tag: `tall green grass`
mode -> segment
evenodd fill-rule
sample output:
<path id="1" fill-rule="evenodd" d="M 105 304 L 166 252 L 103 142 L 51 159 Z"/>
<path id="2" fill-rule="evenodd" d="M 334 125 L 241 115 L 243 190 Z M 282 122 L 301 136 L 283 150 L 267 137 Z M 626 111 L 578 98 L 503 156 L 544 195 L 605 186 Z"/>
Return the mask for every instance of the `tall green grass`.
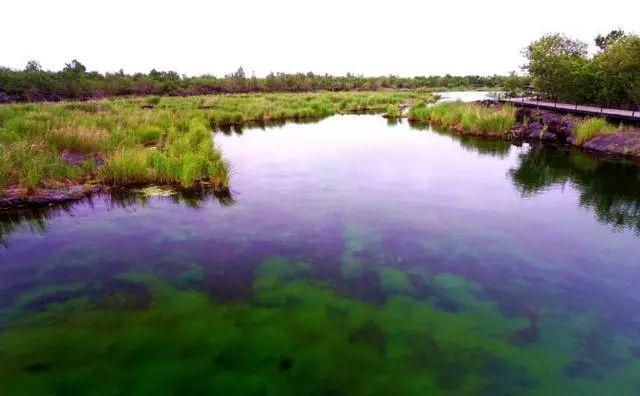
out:
<path id="1" fill-rule="evenodd" d="M 613 125 L 609 124 L 604 118 L 589 118 L 577 124 L 573 132 L 575 136 L 575 145 L 581 145 L 591 138 L 597 135 L 612 133 L 618 129 Z"/>
<path id="2" fill-rule="evenodd" d="M 491 108 L 472 103 L 452 102 L 443 102 L 436 105 L 429 107 L 422 105 L 413 106 L 409 112 L 409 116 L 410 120 L 421 122 L 433 122 L 446 127 L 457 128 L 464 133 L 499 134 L 503 134 L 510 130 L 515 124 L 515 111 L 512 107 L 506 106 L 499 109 Z"/>
<path id="3" fill-rule="evenodd" d="M 402 112 L 401 108 L 397 105 L 388 105 L 387 108 L 385 115 L 389 118 L 398 118 L 402 116 Z"/>

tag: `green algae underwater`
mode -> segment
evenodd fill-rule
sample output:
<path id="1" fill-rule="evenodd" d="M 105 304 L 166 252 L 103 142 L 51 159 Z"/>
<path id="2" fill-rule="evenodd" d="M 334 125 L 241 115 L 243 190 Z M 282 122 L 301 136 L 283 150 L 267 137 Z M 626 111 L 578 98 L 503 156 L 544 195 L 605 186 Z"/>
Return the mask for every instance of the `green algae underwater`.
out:
<path id="1" fill-rule="evenodd" d="M 87 299 L 79 298 L 51 305 L 39 314 L 25 317 L 15 330 L 8 328 L 0 338 L 3 370 L 0 379 L 3 394 L 170 394 L 450 394 L 513 394 L 531 390 L 533 394 L 604 394 L 611 391 L 610 383 L 586 380 L 567 383 L 560 373 L 572 361 L 576 345 L 580 343 L 580 327 L 594 317 L 575 315 L 541 339 L 537 348 L 521 348 L 511 337 L 531 325 L 526 318 L 505 319 L 495 302 L 478 300 L 474 295 L 479 286 L 451 274 L 432 275 L 418 267 L 404 272 L 387 266 L 377 270 L 387 299 L 381 305 L 355 300 L 335 292 L 329 284 L 310 280 L 311 264 L 270 257 L 257 267 L 252 301 L 227 304 L 214 303 L 205 293 L 183 288 L 184 284 L 172 285 L 150 274 L 123 274 L 120 281 L 147 289 L 150 299 L 148 308 L 141 311 L 134 305 L 139 297 L 125 291 L 111 296 L 110 309 L 103 300 L 101 308 L 89 308 Z M 618 374 L 626 384 L 638 383 L 639 361 Z M 441 297 L 417 298 L 414 285 L 430 285 Z M 457 306 L 456 313 L 439 308 L 442 297 Z M 618 338 L 612 348 L 624 348 L 628 340 Z M 180 279 L 198 279 L 190 269 Z M 347 260 L 344 264 L 346 274 L 353 265 Z"/>
<path id="2" fill-rule="evenodd" d="M 286 124 L 276 128 L 249 128 L 215 136 L 234 169 L 231 196 L 189 195 L 155 187 L 60 207 L 0 216 L 4 242 L 0 256 L 0 395 L 198 395 L 634 395 L 640 387 L 640 330 L 637 259 L 638 247 L 640 173 L 636 165 L 597 159 L 569 149 L 511 146 L 505 142 L 453 136 L 422 125 L 415 129 L 405 123 L 388 124 L 376 116 L 340 116 L 312 124 Z M 294 141 L 298 150 L 278 150 L 286 142 Z"/>

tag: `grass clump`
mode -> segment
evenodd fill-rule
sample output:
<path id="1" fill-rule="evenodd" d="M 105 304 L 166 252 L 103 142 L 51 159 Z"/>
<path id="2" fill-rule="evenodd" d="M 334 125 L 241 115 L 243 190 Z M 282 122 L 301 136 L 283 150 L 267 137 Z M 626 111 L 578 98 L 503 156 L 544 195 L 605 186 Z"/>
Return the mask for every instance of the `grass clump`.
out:
<path id="1" fill-rule="evenodd" d="M 103 180 L 111 184 L 123 184 L 142 183 L 149 180 L 149 171 L 148 166 L 149 150 L 138 150 L 130 148 L 125 148 L 115 151 L 107 160 L 107 162 L 101 170 Z"/>
<path id="2" fill-rule="evenodd" d="M 67 125 L 57 129 L 53 130 L 51 135 L 46 139 L 55 147 L 60 150 L 66 149 L 78 152 L 86 153 L 99 152 L 106 143 L 109 138 L 109 132 L 103 128 L 89 128 L 72 125 Z"/>
<path id="3" fill-rule="evenodd" d="M 402 112 L 399 106 L 395 105 L 388 105 L 387 108 L 385 115 L 388 118 L 399 118 L 402 116 Z"/>
<path id="4" fill-rule="evenodd" d="M 149 144 L 153 144 L 159 141 L 163 133 L 162 129 L 160 127 L 153 125 L 144 125 L 136 130 L 135 135 L 138 141 L 143 144 L 147 145 Z"/>
<path id="5" fill-rule="evenodd" d="M 597 135 L 611 133 L 616 131 L 618 129 L 616 127 L 610 124 L 603 118 L 589 118 L 584 121 L 578 124 L 577 125 L 574 130 L 575 140 L 575 145 L 581 145 L 592 137 Z"/>
<path id="6" fill-rule="evenodd" d="M 455 128 L 463 133 L 480 134 L 503 134 L 510 130 L 515 124 L 515 111 L 512 107 L 506 106 L 498 109 L 482 106 L 474 103 L 452 102 L 444 102 L 430 107 L 420 104 L 411 108 L 409 113 L 409 117 L 412 121 L 423 122 L 432 122 L 447 127 Z"/>

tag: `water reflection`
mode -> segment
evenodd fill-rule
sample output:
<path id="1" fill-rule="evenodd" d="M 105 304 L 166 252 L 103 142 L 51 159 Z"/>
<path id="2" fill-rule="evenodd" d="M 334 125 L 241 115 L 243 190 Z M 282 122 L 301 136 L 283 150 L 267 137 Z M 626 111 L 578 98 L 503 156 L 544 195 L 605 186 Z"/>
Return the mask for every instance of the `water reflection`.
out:
<path id="1" fill-rule="evenodd" d="M 590 209 L 599 221 L 611 225 L 617 229 L 630 229 L 640 234 L 640 169 L 636 163 L 619 159 L 597 158 L 589 154 L 566 148 L 533 145 L 530 149 L 520 154 L 517 166 L 509 172 L 516 187 L 525 197 L 542 193 L 553 185 L 561 185 L 568 183 L 579 191 L 580 204 Z"/>
<path id="2" fill-rule="evenodd" d="M 418 123 L 410 123 L 412 128 L 420 130 L 427 130 L 442 136 L 446 136 L 456 141 L 466 150 L 470 152 L 474 152 L 479 154 L 493 156 L 500 158 L 505 158 L 509 155 L 510 150 L 513 145 L 509 142 L 499 139 L 490 139 L 481 137 L 466 135 L 454 134 L 449 130 L 433 125 Z"/>
<path id="3" fill-rule="evenodd" d="M 231 191 L 216 192 L 200 189 L 168 189 L 169 193 L 160 195 L 150 195 L 143 189 L 123 188 L 121 189 L 112 189 L 107 192 L 93 195 L 77 201 L 44 205 L 35 205 L 0 211 L 0 244 L 8 249 L 8 238 L 15 232 L 27 227 L 33 232 L 43 235 L 47 232 L 47 221 L 60 216 L 73 216 L 75 207 L 84 207 L 93 208 L 96 201 L 102 202 L 106 208 L 112 209 L 116 208 L 145 207 L 153 200 L 160 200 L 168 202 L 176 206 L 183 206 L 196 209 L 205 203 L 215 201 L 222 207 L 232 206 L 235 202 Z"/>
<path id="4" fill-rule="evenodd" d="M 322 120 L 322 118 L 313 117 L 301 118 L 294 120 L 285 120 L 281 119 L 271 120 L 249 121 L 243 124 L 223 125 L 213 125 L 213 132 L 219 132 L 227 136 L 230 136 L 234 134 L 238 135 L 242 135 L 245 129 L 259 129 L 264 130 L 276 128 L 281 128 L 288 124 L 313 124 Z"/>

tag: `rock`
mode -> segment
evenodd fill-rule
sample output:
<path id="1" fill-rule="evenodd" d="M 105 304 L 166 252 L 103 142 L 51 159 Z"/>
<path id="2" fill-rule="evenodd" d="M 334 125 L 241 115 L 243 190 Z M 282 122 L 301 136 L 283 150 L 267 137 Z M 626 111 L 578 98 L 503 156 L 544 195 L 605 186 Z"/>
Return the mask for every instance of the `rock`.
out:
<path id="1" fill-rule="evenodd" d="M 3 104 L 14 103 L 16 99 L 9 95 L 4 92 L 0 91 L 0 104 Z"/>
<path id="2" fill-rule="evenodd" d="M 531 120 L 537 119 L 534 114 L 534 112 L 532 109 L 523 107 L 519 107 L 518 109 L 517 107 L 515 114 L 516 122 L 521 123 L 525 121 L 526 120 L 533 121 Z"/>
<path id="3" fill-rule="evenodd" d="M 596 135 L 581 145 L 583 148 L 600 153 L 605 153 L 631 156 L 640 158 L 640 130 L 635 130 L 631 131 L 622 131 L 608 134 Z"/>
<path id="4" fill-rule="evenodd" d="M 99 166 L 103 164 L 104 160 L 103 156 L 97 153 L 86 154 L 65 149 L 60 154 L 62 160 L 66 162 L 67 164 L 75 166 L 79 166 L 88 160 L 93 159 L 94 163 Z"/>
<path id="5" fill-rule="evenodd" d="M 39 205 L 61 203 L 77 200 L 87 197 L 99 191 L 99 187 L 79 185 L 72 185 L 58 189 L 37 188 L 32 190 L 14 187 L 5 189 L 3 194 L 0 198 L 0 208 L 8 208 L 21 205 Z"/>
<path id="6" fill-rule="evenodd" d="M 572 130 L 574 125 L 573 120 L 562 115 L 561 114 L 549 111 L 540 111 L 540 120 L 542 124 L 546 126 L 546 130 L 551 134 L 554 135 L 556 140 L 564 142 L 570 134 Z"/>
<path id="7" fill-rule="evenodd" d="M 520 128 L 514 135 L 520 137 L 527 139 L 531 139 L 555 142 L 565 142 L 570 135 L 574 125 L 573 119 L 552 111 L 542 110 L 537 110 L 526 108 L 518 108 L 516 111 L 516 125 Z"/>

